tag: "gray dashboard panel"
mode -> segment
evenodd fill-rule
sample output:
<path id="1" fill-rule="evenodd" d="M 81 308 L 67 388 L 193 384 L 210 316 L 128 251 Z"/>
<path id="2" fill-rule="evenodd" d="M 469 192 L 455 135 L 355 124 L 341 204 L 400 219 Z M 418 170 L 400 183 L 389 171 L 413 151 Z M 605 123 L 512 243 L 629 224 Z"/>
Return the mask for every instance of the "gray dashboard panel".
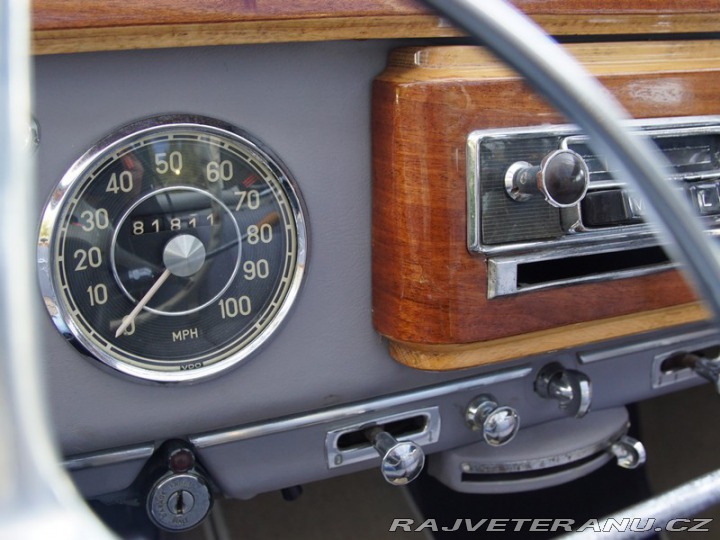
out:
<path id="1" fill-rule="evenodd" d="M 46 319 L 43 329 L 54 419 L 66 455 L 183 435 L 323 407 L 459 377 L 415 371 L 393 362 L 370 323 L 370 262 L 371 163 L 370 158 L 370 88 L 373 77 L 383 69 L 390 42 L 344 42 L 146 51 L 40 57 L 36 58 L 36 117 L 40 125 L 38 212 L 65 170 L 93 143 L 117 127 L 142 117 L 167 112 L 187 112 L 216 117 L 250 131 L 273 149 L 293 173 L 304 196 L 309 215 L 310 259 L 306 283 L 290 319 L 268 346 L 249 362 L 217 379 L 190 386 L 163 387 L 134 382 L 103 371 L 78 356 Z"/>
<path id="2" fill-rule="evenodd" d="M 158 113 L 192 113 L 215 117 L 241 127 L 263 140 L 287 165 L 301 189 L 308 210 L 310 255 L 306 282 L 293 312 L 276 337 L 251 360 L 216 379 L 191 385 L 161 386 L 136 382 L 101 369 L 84 359 L 60 335 L 46 316 L 41 326 L 53 418 L 64 455 L 70 456 L 200 434 L 263 422 L 477 375 L 499 368 L 479 368 L 451 373 L 417 371 L 394 362 L 371 324 L 371 214 L 370 95 L 372 79 L 384 69 L 387 53 L 398 42 L 364 41 L 118 52 L 36 57 L 36 117 L 40 125 L 38 215 L 52 189 L 74 160 L 98 140 L 121 125 Z M 697 340 L 719 342 L 718 334 L 701 325 L 511 362 L 504 367 L 531 366 L 531 376 L 498 387 L 499 396 L 518 409 L 525 427 L 564 416 L 555 403 L 540 399 L 532 390 L 533 375 L 550 360 L 581 369 L 590 375 L 595 390 L 594 409 L 610 408 L 699 383 L 693 374 L 673 385 L 653 388 L 653 362 L 658 355 L 689 347 Z M 335 424 L 203 449 L 209 468 L 223 475 L 226 491 L 240 497 L 282 486 L 288 480 L 307 481 L 341 473 L 326 469 L 323 438 L 327 429 L 344 427 Z M 462 420 L 465 395 L 443 404 L 444 428 L 437 450 L 474 441 Z M 82 477 L 85 493 L 101 494 L 105 485 L 86 473 Z M 302 457 L 290 463 L 284 448 L 305 449 Z M 119 489 L 133 480 L 123 471 L 113 484 Z M 596 360 L 581 365 L 577 354 Z M 248 460 L 238 469 L 237 452 Z"/>

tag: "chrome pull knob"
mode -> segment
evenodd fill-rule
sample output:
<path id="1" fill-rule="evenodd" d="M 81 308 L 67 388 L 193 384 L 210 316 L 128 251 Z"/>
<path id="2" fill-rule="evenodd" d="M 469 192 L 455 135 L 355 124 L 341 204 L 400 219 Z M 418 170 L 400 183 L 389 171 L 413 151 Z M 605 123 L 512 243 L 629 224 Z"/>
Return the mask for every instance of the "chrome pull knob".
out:
<path id="1" fill-rule="evenodd" d="M 587 191 L 589 183 L 589 170 L 583 158 L 573 150 L 557 150 L 545 156 L 539 166 L 535 166 L 523 161 L 513 163 L 505 173 L 505 188 L 509 196 L 520 203 L 537 196 L 542 195 L 550 205 L 561 208 L 573 206 L 579 203 L 584 197 Z"/>
<path id="2" fill-rule="evenodd" d="M 689 353 L 685 352 L 681 352 L 672 355 L 664 360 L 660 368 L 662 372 L 666 372 L 670 373 L 678 369 L 691 369 L 698 375 L 715 385 L 716 390 L 720 395 L 720 358 L 715 354 L 710 357 L 706 356 L 703 351 Z"/>
<path id="3" fill-rule="evenodd" d="M 400 442 L 380 427 L 371 428 L 365 432 L 368 439 L 381 457 L 381 472 L 386 481 L 391 484 L 400 486 L 405 485 L 416 479 L 424 467 L 425 455 L 421 447 L 415 443 L 408 441 Z"/>
<path id="4" fill-rule="evenodd" d="M 557 400 L 561 409 L 566 411 L 570 415 L 579 418 L 585 416 L 591 407 L 592 397 L 592 387 L 590 379 L 582 372 L 565 369 L 560 363 L 553 363 L 544 367 L 539 373 L 535 382 L 535 391 L 543 398 Z"/>
<path id="5" fill-rule="evenodd" d="M 720 360 L 716 358 L 709 358 L 692 355 L 688 355 L 692 369 L 699 375 L 714 384 L 718 393 L 720 393 Z"/>
<path id="6" fill-rule="evenodd" d="M 492 395 L 480 395 L 468 404 L 465 415 L 466 421 L 471 429 L 481 432 L 484 440 L 492 446 L 501 446 L 510 442 L 517 434 L 520 424 L 519 415 L 514 408 L 507 406 L 499 406 L 497 401 Z"/>
<path id="7" fill-rule="evenodd" d="M 618 466 L 628 469 L 634 469 L 642 465 L 646 462 L 647 456 L 644 445 L 640 441 L 628 436 L 624 436 L 610 447 L 610 453 L 616 457 Z"/>

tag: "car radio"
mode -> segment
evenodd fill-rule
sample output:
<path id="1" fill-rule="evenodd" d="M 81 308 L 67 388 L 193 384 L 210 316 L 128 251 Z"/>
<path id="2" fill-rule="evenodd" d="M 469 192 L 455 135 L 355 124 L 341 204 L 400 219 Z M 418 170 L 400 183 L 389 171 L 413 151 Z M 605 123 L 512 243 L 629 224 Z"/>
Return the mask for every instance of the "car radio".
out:
<path id="1" fill-rule="evenodd" d="M 574 125 L 473 131 L 468 138 L 468 246 L 471 251 L 488 257 L 488 297 L 492 298 L 562 285 L 637 276 L 669 268 L 671 264 L 659 244 L 653 227 L 644 222 L 644 201 L 605 157 L 596 153 L 589 141 Z M 671 168 L 666 177 L 675 184 L 679 197 L 688 197 L 710 234 L 720 234 L 720 117 L 693 117 L 632 121 L 630 128 L 652 139 L 665 156 Z"/>

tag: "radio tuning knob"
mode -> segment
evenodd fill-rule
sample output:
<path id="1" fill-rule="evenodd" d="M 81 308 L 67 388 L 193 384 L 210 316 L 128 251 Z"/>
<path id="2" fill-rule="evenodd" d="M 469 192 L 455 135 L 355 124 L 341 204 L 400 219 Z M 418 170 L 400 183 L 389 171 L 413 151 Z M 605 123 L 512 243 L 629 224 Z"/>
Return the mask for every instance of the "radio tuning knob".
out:
<path id="1" fill-rule="evenodd" d="M 560 208 L 573 206 L 579 203 L 584 197 L 587 191 L 589 183 L 589 170 L 583 158 L 574 151 L 561 149 L 552 152 L 544 157 L 539 166 L 534 166 L 527 162 L 519 161 L 512 164 L 506 171 L 504 180 L 507 193 L 513 199 L 518 202 L 523 202 L 535 197 L 542 195 L 550 205 Z"/>

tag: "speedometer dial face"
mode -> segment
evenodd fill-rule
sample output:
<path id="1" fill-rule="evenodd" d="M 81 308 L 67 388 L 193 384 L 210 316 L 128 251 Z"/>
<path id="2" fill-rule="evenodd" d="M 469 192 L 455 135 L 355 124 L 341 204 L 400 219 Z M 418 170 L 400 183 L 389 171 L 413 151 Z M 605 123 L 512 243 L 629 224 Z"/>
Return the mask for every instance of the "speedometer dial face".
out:
<path id="1" fill-rule="evenodd" d="M 306 261 L 306 232 L 303 208 L 297 188 L 278 159 L 248 134 L 215 120 L 197 117 L 167 116 L 148 119 L 128 126 L 104 140 L 80 158 L 60 182 L 44 212 L 38 247 L 40 278 L 46 305 L 58 329 L 101 363 L 134 377 L 161 382 L 191 381 L 214 375 L 248 357 L 277 330 L 299 292 Z"/>

